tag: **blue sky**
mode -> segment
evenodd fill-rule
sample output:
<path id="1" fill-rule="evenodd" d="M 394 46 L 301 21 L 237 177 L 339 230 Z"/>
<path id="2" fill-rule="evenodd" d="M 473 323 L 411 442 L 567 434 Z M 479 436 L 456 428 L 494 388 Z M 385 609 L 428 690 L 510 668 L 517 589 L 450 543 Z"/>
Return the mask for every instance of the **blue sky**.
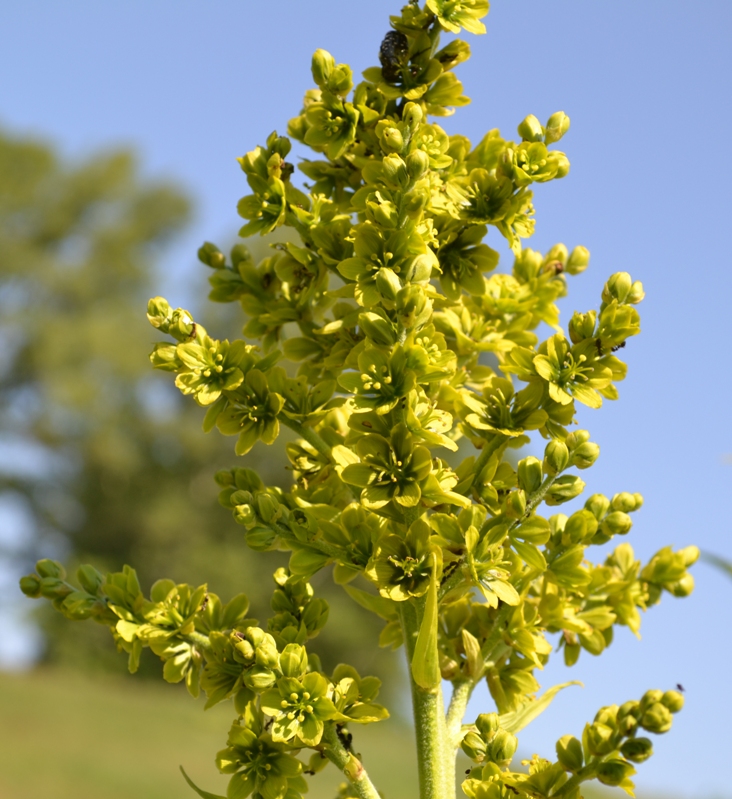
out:
<path id="1" fill-rule="evenodd" d="M 603 448 L 599 462 L 586 476 L 589 492 L 641 491 L 646 499 L 629 539 L 644 560 L 662 546 L 696 544 L 732 558 L 732 539 L 727 508 L 732 492 L 730 405 L 730 324 L 729 189 L 732 166 L 726 140 L 731 129 L 732 3 L 716 0 L 694 3 L 667 1 L 494 0 L 485 37 L 468 37 L 475 57 L 457 72 L 474 102 L 443 124 L 477 141 L 488 128 L 499 127 L 509 138 L 526 113 L 544 119 L 560 108 L 572 117 L 572 129 L 562 143 L 573 165 L 568 177 L 536 191 L 537 231 L 529 246 L 544 250 L 558 241 L 588 246 L 593 255 L 589 271 L 572 280 L 562 313 L 595 308 L 605 278 L 624 269 L 644 282 L 648 296 L 640 307 L 644 332 L 622 352 L 630 367 L 618 401 L 597 412 L 581 409 L 580 422 Z M 0 125 L 11 132 L 46 135 L 72 157 L 124 143 L 137 148 L 146 174 L 177 178 L 193 195 L 198 206 L 194 224 L 168 257 L 162 286 L 173 304 L 187 300 L 179 277 L 195 268 L 195 249 L 203 239 L 228 241 L 239 225 L 234 206 L 247 187 L 235 160 L 298 112 L 303 92 L 310 87 L 309 62 L 313 50 L 322 46 L 358 71 L 376 63 L 376 52 L 399 0 L 224 1 L 152 0 L 53 3 L 29 0 L 0 6 Z M 687 705 L 670 734 L 657 740 L 655 757 L 639 768 L 638 787 L 689 796 L 730 795 L 727 761 L 732 699 L 730 683 L 732 582 L 700 563 L 695 595 L 684 601 L 666 599 L 645 616 L 640 643 L 625 631 L 599 660 L 584 654 L 570 674 L 558 664 L 547 669 L 542 685 L 581 678 L 587 687 L 568 691 L 521 738 L 523 750 L 550 753 L 558 736 L 578 732 L 600 705 L 639 697 L 648 687 L 686 686 Z M 484 692 L 473 702 L 476 713 L 488 706 Z"/>

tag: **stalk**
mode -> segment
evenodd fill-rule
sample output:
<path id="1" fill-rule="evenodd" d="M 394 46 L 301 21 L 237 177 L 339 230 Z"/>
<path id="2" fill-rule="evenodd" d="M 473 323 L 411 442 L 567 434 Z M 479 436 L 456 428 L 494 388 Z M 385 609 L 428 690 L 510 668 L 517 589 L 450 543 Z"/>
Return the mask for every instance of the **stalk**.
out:
<path id="1" fill-rule="evenodd" d="M 454 759 L 451 749 L 447 744 L 447 731 L 444 712 L 444 703 L 441 685 L 431 691 L 426 691 L 416 684 L 411 673 L 411 665 L 419 623 L 415 605 L 411 601 L 400 602 L 400 613 L 405 642 L 412 697 L 417 749 L 420 799 L 454 799 L 455 795 L 454 781 L 449 783 L 450 775 L 449 760 Z"/>
<path id="2" fill-rule="evenodd" d="M 359 759 L 345 748 L 339 738 L 334 724 L 326 724 L 323 736 L 323 741 L 325 745 L 324 752 L 325 756 L 345 774 L 354 787 L 359 799 L 380 799 L 380 796 Z"/>

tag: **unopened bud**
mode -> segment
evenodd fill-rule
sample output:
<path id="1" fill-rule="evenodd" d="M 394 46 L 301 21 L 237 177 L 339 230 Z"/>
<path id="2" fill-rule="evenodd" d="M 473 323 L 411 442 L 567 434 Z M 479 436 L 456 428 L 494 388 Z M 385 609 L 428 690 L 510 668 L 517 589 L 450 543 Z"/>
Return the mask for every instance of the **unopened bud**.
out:
<path id="1" fill-rule="evenodd" d="M 412 132 L 417 128 L 422 121 L 424 115 L 421 107 L 419 104 L 412 102 L 408 102 L 404 107 L 402 114 L 402 121 L 407 124 Z"/>
<path id="2" fill-rule="evenodd" d="M 596 519 L 601 520 L 609 510 L 610 506 L 610 500 L 605 496 L 601 494 L 594 494 L 585 502 L 585 508 L 591 512 L 594 515 Z"/>
<path id="3" fill-rule="evenodd" d="M 566 133 L 569 129 L 570 125 L 570 119 L 562 110 L 551 115 L 547 122 L 545 130 L 545 143 L 548 145 L 559 141 Z"/>
<path id="4" fill-rule="evenodd" d="M 524 141 L 535 142 L 541 142 L 544 138 L 544 129 L 536 116 L 532 114 L 527 116 L 518 126 L 517 131 Z"/>
<path id="5" fill-rule="evenodd" d="M 259 515 L 264 521 L 268 523 L 274 520 L 279 511 L 279 504 L 271 494 L 264 492 L 260 492 L 256 497 L 257 508 Z"/>
<path id="6" fill-rule="evenodd" d="M 197 253 L 198 258 L 201 262 L 210 267 L 215 269 L 219 269 L 225 267 L 225 257 L 224 255 L 215 244 L 206 241 L 199 249 Z"/>
<path id="7" fill-rule="evenodd" d="M 495 713 L 488 713 L 486 714 L 480 714 L 477 718 L 475 724 L 478 730 L 486 741 L 490 742 L 500 728 L 500 721 L 498 715 Z"/>
<path id="8" fill-rule="evenodd" d="M 584 489 L 585 484 L 581 479 L 574 475 L 561 475 L 549 489 L 545 497 L 545 501 L 547 505 L 554 506 L 571 500 L 580 495 Z"/>
<path id="9" fill-rule="evenodd" d="M 573 315 L 569 323 L 569 332 L 570 338 L 575 345 L 584 340 L 594 336 L 596 324 L 596 312 L 591 311 L 586 313 L 576 312 Z"/>
<path id="10" fill-rule="evenodd" d="M 609 535 L 624 535 L 628 533 L 632 526 L 632 520 L 628 514 L 618 511 L 613 511 L 606 516 L 602 523 L 602 531 Z"/>
<path id="11" fill-rule="evenodd" d="M 684 705 L 684 697 L 679 691 L 673 690 L 669 690 L 664 693 L 661 699 L 662 704 L 672 713 L 674 714 L 680 711 Z"/>
<path id="12" fill-rule="evenodd" d="M 602 301 L 609 304 L 614 299 L 621 304 L 625 302 L 630 292 L 632 284 L 632 280 L 630 274 L 626 272 L 619 272 L 612 275 L 605 284 L 602 293 Z"/>
<path id="13" fill-rule="evenodd" d="M 406 158 L 407 170 L 412 180 L 417 180 L 425 174 L 429 168 L 429 156 L 422 149 L 417 149 L 410 153 Z"/>
<path id="14" fill-rule="evenodd" d="M 66 574 L 65 570 L 61 564 L 51 559 L 41 559 L 36 564 L 36 573 L 42 578 L 55 578 L 63 580 L 65 578 Z"/>
<path id="15" fill-rule="evenodd" d="M 651 740 L 642 736 L 641 738 L 632 738 L 624 742 L 620 749 L 622 756 L 634 763 L 641 763 L 647 760 L 653 753 L 653 748 Z"/>
<path id="16" fill-rule="evenodd" d="M 579 245 L 574 248 L 568 258 L 565 268 L 568 273 L 574 275 L 580 274 L 588 267 L 590 259 L 590 252 L 586 247 Z"/>
<path id="17" fill-rule="evenodd" d="M 314 81 L 321 89 L 326 87 L 329 78 L 335 66 L 335 60 L 328 52 L 322 49 L 317 49 L 313 55 L 312 59 L 311 68 Z"/>
<path id="18" fill-rule="evenodd" d="M 392 127 L 388 127 L 381 133 L 381 144 L 385 151 L 389 153 L 400 153 L 402 150 L 404 145 L 404 141 L 401 133 L 398 128 Z"/>
<path id="19" fill-rule="evenodd" d="M 562 264 L 563 268 L 566 265 L 568 257 L 568 252 L 566 247 L 563 243 L 558 243 L 551 248 L 546 254 L 544 258 L 544 264 L 557 261 Z"/>
<path id="20" fill-rule="evenodd" d="M 635 304 L 640 303 L 644 299 L 645 295 L 642 282 L 636 280 L 631 286 L 630 290 L 626 298 L 626 302 L 629 304 Z"/>
<path id="21" fill-rule="evenodd" d="M 534 457 L 530 456 L 519 461 L 517 471 L 519 486 L 527 493 L 531 494 L 538 490 L 542 482 L 542 462 Z"/>
<path id="22" fill-rule="evenodd" d="M 33 574 L 22 577 L 20 580 L 20 589 L 25 595 L 31 598 L 36 598 L 40 597 L 41 593 L 40 579 L 37 575 Z"/>
<path id="23" fill-rule="evenodd" d="M 562 441 L 557 439 L 552 439 L 547 445 L 545 449 L 543 466 L 545 471 L 548 475 L 553 476 L 561 472 L 566 469 L 569 463 L 569 451 L 566 444 Z"/>
<path id="24" fill-rule="evenodd" d="M 501 729 L 496 733 L 487 750 L 487 756 L 495 763 L 501 765 L 507 764 L 513 757 L 517 749 L 518 741 L 515 735 L 505 730 Z"/>
<path id="25" fill-rule="evenodd" d="M 382 165 L 385 178 L 390 182 L 404 188 L 408 184 L 409 180 L 406 164 L 400 156 L 394 153 L 383 158 Z"/>
<path id="26" fill-rule="evenodd" d="M 695 583 L 692 575 L 687 573 L 669 587 L 672 595 L 678 598 L 684 598 L 690 595 L 693 591 Z"/>
<path id="27" fill-rule="evenodd" d="M 627 778 L 635 773 L 635 769 L 629 763 L 624 760 L 618 759 L 613 759 L 599 763 L 597 770 L 597 778 L 602 784 L 610 786 L 620 786 Z"/>
<path id="28" fill-rule="evenodd" d="M 463 751 L 470 759 L 476 762 L 482 762 L 486 754 L 486 743 L 478 733 L 471 731 L 465 735 L 460 744 Z"/>
<path id="29" fill-rule="evenodd" d="M 565 769 L 571 772 L 575 772 L 582 768 L 584 761 L 582 746 L 580 741 L 575 737 L 571 735 L 566 735 L 557 741 L 556 746 L 556 751 L 558 760 Z"/>
<path id="30" fill-rule="evenodd" d="M 621 511 L 626 513 L 636 511 L 637 504 L 635 495 L 628 492 L 622 492 L 614 495 L 611 501 L 611 508 L 615 511 Z"/>
<path id="31" fill-rule="evenodd" d="M 88 593 L 96 596 L 104 579 L 103 575 L 95 568 L 88 564 L 81 565 L 76 573 L 77 579 L 81 585 Z"/>
<path id="32" fill-rule="evenodd" d="M 672 727 L 672 716 L 670 711 L 662 702 L 657 702 L 649 707 L 644 713 L 640 721 L 640 725 L 648 731 L 657 734 L 661 734 L 666 732 Z"/>
<path id="33" fill-rule="evenodd" d="M 600 447 L 595 443 L 587 441 L 578 446 L 571 454 L 571 464 L 580 469 L 586 469 L 592 466 L 598 458 L 600 453 Z"/>

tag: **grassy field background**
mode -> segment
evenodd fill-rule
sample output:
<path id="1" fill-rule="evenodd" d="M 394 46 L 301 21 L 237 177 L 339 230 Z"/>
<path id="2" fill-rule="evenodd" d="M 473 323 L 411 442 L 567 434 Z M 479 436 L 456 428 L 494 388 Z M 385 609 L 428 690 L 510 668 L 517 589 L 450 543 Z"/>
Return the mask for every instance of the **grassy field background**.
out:
<path id="1" fill-rule="evenodd" d="M 227 778 L 218 774 L 213 761 L 215 753 L 222 748 L 234 713 L 228 702 L 203 713 L 203 701 L 193 701 L 182 688 L 132 677 L 87 676 L 52 670 L 38 670 L 28 673 L 0 673 L 0 798 L 5 799 L 195 799 L 195 795 L 185 784 L 177 768 L 182 764 L 193 780 L 205 790 L 225 794 Z M 402 720 L 393 719 L 361 728 L 354 724 L 354 749 L 362 753 L 364 763 L 387 799 L 416 799 L 416 771 L 412 731 Z M 334 799 L 342 776 L 331 765 L 311 780 L 310 799 Z M 585 799 L 609 799 L 627 795 L 622 792 L 587 790 Z"/>

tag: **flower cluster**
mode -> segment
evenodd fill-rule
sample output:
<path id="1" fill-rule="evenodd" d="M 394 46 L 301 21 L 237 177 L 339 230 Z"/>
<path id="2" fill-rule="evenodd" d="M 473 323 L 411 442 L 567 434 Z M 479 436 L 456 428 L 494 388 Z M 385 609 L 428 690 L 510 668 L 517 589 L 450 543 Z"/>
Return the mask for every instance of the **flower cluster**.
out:
<path id="1" fill-rule="evenodd" d="M 379 60 L 354 87 L 352 70 L 321 49 L 312 56 L 313 87 L 287 129 L 239 160 L 249 188 L 238 207 L 245 237 L 289 226 L 294 235 L 257 264 L 241 243 L 228 256 L 207 242 L 198 255 L 211 270 L 211 300 L 240 303 L 245 319 L 241 341 L 213 339 L 189 314 L 156 297 L 147 308 L 151 324 L 173 340 L 154 347 L 153 366 L 176 374 L 176 386 L 206 409 L 203 428 L 235 436 L 238 456 L 277 439 L 283 424 L 297 436 L 286 448 L 294 480 L 290 490 L 265 486 L 255 471 L 237 466 L 217 473 L 221 501 L 242 527 L 251 549 L 289 551 L 288 568 L 276 571 L 273 613 L 265 629 L 246 617 L 247 602 L 240 597 L 225 605 L 207 591 L 160 581 L 146 600 L 131 570 L 104 577 L 83 566 L 79 588 L 69 585 L 58 565 L 44 560 L 22 586 L 29 596 L 44 596 L 69 618 L 92 618 L 109 625 L 134 666 L 144 645 L 164 659 L 164 676 L 206 693 L 209 705 L 230 698 L 238 715 L 217 765 L 231 777 L 228 798 L 296 799 L 306 788 L 303 776 L 330 760 L 349 778 L 348 796 L 378 797 L 361 761 L 344 745 L 344 725 L 382 720 L 387 712 L 374 702 L 379 683 L 342 664 L 329 676 L 306 646 L 327 621 L 328 605 L 314 597 L 308 579 L 327 566 L 352 599 L 385 621 L 380 645 L 406 649 L 413 692 L 422 797 L 452 797 L 458 746 L 478 763 L 462 786 L 470 799 L 577 799 L 581 782 L 593 779 L 631 791 L 633 767 L 651 755 L 650 742 L 637 731 L 665 732 L 682 703 L 678 693 L 649 691 L 641 701 L 603 708 L 580 740 L 567 736 L 557 743 L 557 761 L 533 758 L 527 774 L 510 771 L 519 731 L 548 706 L 563 684 L 538 693 L 537 675 L 558 645 L 569 668 L 583 651 L 596 656 L 611 644 L 618 624 L 638 634 L 642 612 L 659 602 L 664 592 L 680 598 L 691 593 L 697 549 L 662 549 L 643 565 L 624 538 L 597 564 L 589 549 L 628 535 L 643 498 L 629 491 L 577 501 L 586 487 L 579 473 L 595 464 L 601 449 L 576 419 L 616 398 L 628 370 L 618 353 L 639 330 L 643 284 L 620 271 L 605 282 L 598 308 L 576 313 L 562 330 L 557 303 L 567 292 L 568 279 L 589 267 L 589 250 L 558 244 L 541 254 L 522 245 L 534 232 L 534 190 L 569 173 L 569 157 L 555 147 L 570 128 L 569 116 L 558 111 L 543 124 L 532 114 L 519 123 L 516 142 L 491 129 L 478 143 L 448 133 L 434 121 L 469 101 L 453 70 L 471 54 L 467 43 L 457 38 L 440 49 L 440 32 L 484 33 L 485 0 L 429 0 L 404 6 L 378 50 Z M 496 706 L 465 733 L 461 726 L 470 693 L 484 679 Z M 305 191 L 292 184 L 291 138 L 315 153 L 301 164 Z M 507 270 L 498 269 L 501 238 L 514 254 Z M 454 693 L 445 717 L 441 681 L 451 682 Z M 517 458 L 514 451 L 532 442 L 535 454 Z M 314 749 L 308 769 L 297 753 Z M 552 334 L 540 341 L 542 322 Z"/>

